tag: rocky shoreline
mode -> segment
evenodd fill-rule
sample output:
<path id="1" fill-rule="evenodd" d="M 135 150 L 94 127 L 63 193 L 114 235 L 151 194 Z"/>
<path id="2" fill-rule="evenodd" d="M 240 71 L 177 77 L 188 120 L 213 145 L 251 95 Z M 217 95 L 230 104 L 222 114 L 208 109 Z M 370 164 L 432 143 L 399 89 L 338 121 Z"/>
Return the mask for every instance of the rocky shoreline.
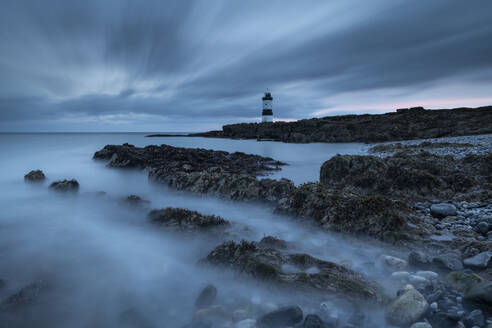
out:
<path id="1" fill-rule="evenodd" d="M 220 291 L 213 285 L 206 286 L 197 297 L 194 314 L 186 328 L 217 327 L 325 327 L 338 328 L 373 327 L 381 324 L 371 318 L 372 311 L 382 311 L 388 327 L 434 328 L 455 327 L 491 327 L 492 322 L 492 155 L 488 141 L 491 135 L 427 141 L 414 141 L 376 145 L 367 152 L 371 155 L 338 155 L 326 161 L 320 169 L 320 181 L 296 186 L 288 179 L 274 180 L 264 176 L 270 171 L 280 169 L 285 163 L 261 156 L 210 150 L 181 148 L 164 145 L 140 148 L 129 144 L 106 146 L 94 154 L 94 159 L 104 161 L 112 168 L 145 170 L 152 181 L 180 190 L 238 201 L 262 203 L 275 211 L 312 224 L 319 229 L 341 234 L 349 239 L 373 239 L 386 246 L 389 252 L 367 262 L 367 270 L 376 270 L 382 276 L 379 281 L 387 281 L 384 286 L 353 268 L 349 262 L 330 262 L 296 250 L 289 242 L 268 235 L 259 241 L 245 240 L 232 240 L 229 230 L 234 223 L 224 218 L 179 208 L 154 209 L 147 213 L 148 223 L 175 234 L 209 236 L 218 243 L 197 265 L 227 271 L 255 280 L 270 290 L 287 290 L 298 297 L 309 297 L 310 301 L 319 304 L 319 309 L 305 312 L 298 306 L 265 306 L 261 308 L 220 302 L 216 296 Z M 42 293 L 36 285 L 29 285 L 4 301 L 0 306 L 6 312 L 11 306 L 27 306 Z M 52 184 L 51 188 L 59 192 L 78 191 L 78 181 L 64 180 Z M 342 317 L 331 309 L 335 303 L 343 303 L 351 312 L 347 317 Z M 141 206 L 147 203 L 135 194 L 124 199 L 129 206 Z M 46 179 L 42 171 L 31 171 L 24 179 L 34 182 Z M 140 322 L 139 314 L 131 311 L 123 315 L 125 321 Z"/>
<path id="2" fill-rule="evenodd" d="M 441 144 L 421 143 L 398 146 L 377 146 L 370 151 L 377 156 L 337 156 L 324 163 L 320 170 L 320 182 L 308 183 L 298 187 L 288 180 L 259 179 L 259 171 L 249 174 L 239 173 L 230 167 L 220 165 L 204 170 L 176 170 L 171 172 L 156 165 L 145 165 L 151 179 L 177 189 L 212 195 L 234 200 L 265 202 L 276 211 L 315 222 L 323 229 L 359 236 L 368 236 L 411 250 L 408 259 L 389 258 L 386 262 L 392 279 L 401 283 L 402 293 L 387 304 L 387 321 L 400 326 L 407 326 L 423 318 L 434 327 L 453 327 L 466 326 L 478 317 L 479 327 L 485 327 L 486 319 L 491 313 L 487 294 L 490 290 L 492 246 L 490 241 L 492 222 L 491 186 L 492 158 L 489 154 L 477 153 L 454 156 L 430 153 L 426 150 L 440 150 L 469 149 L 473 144 L 441 142 Z M 335 280 L 327 271 L 318 278 L 316 274 L 296 276 L 282 271 L 282 266 L 291 263 L 293 254 L 273 248 L 264 249 L 253 243 L 236 244 L 231 242 L 219 245 L 203 262 L 241 271 L 260 280 L 276 281 L 288 289 L 305 285 L 326 286 L 322 279 Z M 132 145 L 106 147 L 94 155 L 96 159 L 111 159 L 108 165 L 118 167 L 137 167 L 134 161 L 128 161 L 127 153 L 132 153 Z M 305 253 L 302 263 L 319 268 L 324 265 Z M 344 289 L 346 282 L 333 289 L 346 299 L 350 293 Z M 407 298 L 421 303 L 420 308 L 409 307 Z M 468 281 L 466 287 L 455 288 L 462 280 Z M 469 282 L 470 273 L 480 278 Z M 413 312 L 401 314 L 401 310 Z M 347 271 L 342 276 L 349 276 Z"/>
<path id="3" fill-rule="evenodd" d="M 488 134 L 492 133 L 492 106 L 485 106 L 476 108 L 466 108 L 427 110 L 421 107 L 399 109 L 395 112 L 373 115 L 354 115 L 332 116 L 320 118 L 306 119 L 293 122 L 258 123 L 246 123 L 226 125 L 222 127 L 222 130 L 191 134 L 188 136 L 195 136 L 221 138 L 271 140 L 292 143 L 328 142 L 377 142 L 461 136 Z"/>

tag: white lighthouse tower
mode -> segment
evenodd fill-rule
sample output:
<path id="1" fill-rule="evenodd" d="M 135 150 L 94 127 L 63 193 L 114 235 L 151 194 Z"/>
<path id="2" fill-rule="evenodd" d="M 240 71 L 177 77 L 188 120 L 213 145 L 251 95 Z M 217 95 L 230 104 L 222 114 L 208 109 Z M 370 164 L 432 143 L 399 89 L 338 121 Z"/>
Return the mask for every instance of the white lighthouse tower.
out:
<path id="1" fill-rule="evenodd" d="M 272 105 L 273 99 L 270 92 L 269 93 L 268 88 L 262 99 L 263 103 L 262 118 L 262 122 L 273 122 L 273 116 Z"/>

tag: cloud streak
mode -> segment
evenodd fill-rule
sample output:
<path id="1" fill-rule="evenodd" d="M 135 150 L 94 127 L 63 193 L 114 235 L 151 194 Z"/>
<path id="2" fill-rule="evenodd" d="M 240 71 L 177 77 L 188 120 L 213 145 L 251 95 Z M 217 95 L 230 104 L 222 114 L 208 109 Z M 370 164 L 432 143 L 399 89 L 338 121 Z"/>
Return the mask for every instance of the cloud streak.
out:
<path id="1" fill-rule="evenodd" d="M 259 114 L 261 92 L 268 87 L 274 92 L 276 116 L 292 119 L 327 114 L 385 110 L 392 104 L 415 103 L 437 107 L 441 104 L 448 106 L 481 105 L 477 99 L 489 99 L 487 91 L 492 85 L 492 27 L 490 23 L 491 1 L 435 1 L 431 3 L 399 1 L 290 2 L 280 1 L 250 1 L 241 3 L 225 1 L 147 1 L 143 3 L 131 1 L 34 1 L 24 2 L 5 0 L 0 6 L 0 130 L 100 130 L 118 128 L 125 130 L 194 130 L 219 127 L 223 123 L 254 120 Z"/>

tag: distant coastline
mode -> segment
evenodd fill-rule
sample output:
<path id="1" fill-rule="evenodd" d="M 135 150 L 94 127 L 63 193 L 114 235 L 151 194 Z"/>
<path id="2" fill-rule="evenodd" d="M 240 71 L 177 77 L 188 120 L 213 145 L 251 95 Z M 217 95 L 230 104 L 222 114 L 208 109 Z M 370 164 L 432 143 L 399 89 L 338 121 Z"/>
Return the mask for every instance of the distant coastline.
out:
<path id="1" fill-rule="evenodd" d="M 492 134 L 492 105 L 475 108 L 462 108 L 429 110 L 422 107 L 403 108 L 396 111 L 382 114 L 344 115 L 300 120 L 293 122 L 242 123 L 225 125 L 219 130 L 198 133 L 180 134 L 174 133 L 152 134 L 146 135 L 146 137 L 200 137 L 238 139 L 255 139 L 259 141 L 278 141 L 290 143 L 301 143 L 324 142 L 330 143 L 345 142 L 363 142 L 367 143 L 461 136 L 487 134 Z"/>

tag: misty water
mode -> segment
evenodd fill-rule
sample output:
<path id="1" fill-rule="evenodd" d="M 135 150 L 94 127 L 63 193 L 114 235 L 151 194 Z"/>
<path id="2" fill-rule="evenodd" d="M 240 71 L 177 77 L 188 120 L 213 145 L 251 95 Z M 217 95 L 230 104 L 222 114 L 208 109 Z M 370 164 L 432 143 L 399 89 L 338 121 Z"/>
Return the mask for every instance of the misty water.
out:
<path id="1" fill-rule="evenodd" d="M 245 140 L 194 138 L 145 138 L 143 134 L 0 134 L 1 169 L 0 174 L 0 277 L 6 284 L 0 291 L 0 301 L 34 281 L 48 281 L 50 287 L 41 296 L 42 301 L 31 306 L 20 315 L 1 314 L 0 320 L 7 317 L 13 327 L 125 327 L 124 313 L 138 313 L 147 327 L 180 327 L 190 322 L 195 300 L 201 288 L 210 283 L 218 287 L 218 299 L 225 303 L 250 304 L 264 308 L 285 305 L 300 305 L 306 313 L 318 311 L 320 304 L 303 295 L 271 289 L 252 280 L 221 270 L 213 270 L 197 265 L 197 261 L 206 255 L 223 240 L 168 232 L 148 223 L 147 214 L 153 208 L 181 207 L 221 216 L 233 223 L 227 238 L 238 240 L 244 239 L 259 241 L 263 236 L 271 235 L 294 243 L 296 251 L 308 253 L 319 258 L 336 262 L 352 261 L 352 268 L 382 283 L 385 279 L 375 266 L 366 265 L 384 251 L 375 245 L 360 241 L 348 240 L 312 227 L 308 222 L 273 214 L 272 209 L 264 205 L 229 201 L 177 191 L 149 182 L 145 172 L 107 168 L 103 162 L 91 160 L 93 153 L 107 144 L 121 144 L 126 142 L 139 146 L 164 143 L 175 146 L 203 148 L 251 153 L 272 157 L 290 164 L 274 174 L 274 178 L 287 177 L 297 184 L 318 179 L 320 164 L 337 153 L 361 153 L 366 147 L 362 144 L 291 144 Z M 49 183 L 64 178 L 76 178 L 81 185 L 78 194 L 59 194 L 48 189 Z M 48 180 L 40 184 L 24 183 L 23 175 L 33 169 L 42 169 Z M 121 200 L 129 194 L 136 194 L 151 202 L 144 207 L 130 206 Z M 334 305 L 330 311 L 338 312 L 342 318 L 350 315 L 345 308 Z M 370 320 L 381 321 L 381 314 L 376 311 Z"/>

